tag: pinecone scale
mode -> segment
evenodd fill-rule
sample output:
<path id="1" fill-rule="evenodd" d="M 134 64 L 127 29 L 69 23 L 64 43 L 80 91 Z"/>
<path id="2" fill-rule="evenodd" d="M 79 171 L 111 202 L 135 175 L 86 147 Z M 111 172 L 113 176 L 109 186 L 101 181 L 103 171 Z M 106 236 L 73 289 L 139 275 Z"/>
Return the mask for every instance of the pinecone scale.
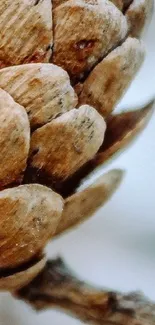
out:
<path id="1" fill-rule="evenodd" d="M 151 16 L 153 5 L 153 0 L 112 0 L 70 0 L 66 1 L 56 0 L 39 0 L 5 0 L 0 3 L 0 147 L 0 215 L 0 289 L 14 291 L 30 282 L 41 270 L 45 264 L 45 259 L 42 252 L 48 241 L 53 237 L 76 225 L 92 215 L 94 211 L 110 197 L 119 184 L 122 177 L 122 172 L 118 170 L 105 175 L 95 183 L 79 193 L 74 193 L 82 180 L 98 166 L 103 164 L 110 157 L 133 139 L 136 134 L 144 127 L 152 111 L 152 104 L 136 112 L 119 115 L 111 113 L 129 86 L 144 61 L 145 53 L 144 45 L 140 39 L 141 34 Z"/>

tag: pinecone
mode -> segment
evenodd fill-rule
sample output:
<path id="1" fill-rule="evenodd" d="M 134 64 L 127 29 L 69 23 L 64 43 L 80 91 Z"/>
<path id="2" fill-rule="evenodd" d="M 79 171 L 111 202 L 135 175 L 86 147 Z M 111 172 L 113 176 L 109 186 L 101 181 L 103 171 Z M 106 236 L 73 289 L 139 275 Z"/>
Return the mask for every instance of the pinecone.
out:
<path id="1" fill-rule="evenodd" d="M 144 47 L 139 38 L 151 14 L 153 6 L 153 0 L 70 0 L 66 1 L 56 0 L 51 4 L 51 0 L 5 0 L 0 2 L 0 125 L 0 216 L 0 289 L 14 291 L 28 284 L 45 266 L 46 260 L 42 252 L 48 240 L 84 220 L 109 198 L 118 185 L 122 177 L 122 171 L 114 170 L 103 176 L 92 185 L 82 191 L 74 194 L 81 183 L 96 167 L 101 165 L 115 153 L 123 147 L 144 127 L 152 109 L 152 104 L 146 107 L 136 111 L 119 114 L 111 113 L 130 84 L 141 65 L 144 59 Z"/>

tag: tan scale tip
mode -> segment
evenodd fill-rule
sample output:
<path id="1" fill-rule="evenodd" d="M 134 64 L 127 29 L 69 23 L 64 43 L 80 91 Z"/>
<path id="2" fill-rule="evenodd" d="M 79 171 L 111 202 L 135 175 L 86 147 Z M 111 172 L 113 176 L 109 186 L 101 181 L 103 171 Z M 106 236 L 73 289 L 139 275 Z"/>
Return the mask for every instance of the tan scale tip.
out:
<path id="1" fill-rule="evenodd" d="M 109 200 L 120 184 L 124 176 L 124 170 L 119 169 L 115 169 L 108 172 L 97 179 L 93 184 L 82 191 L 74 194 L 66 199 L 63 212 L 57 229 L 55 235 L 56 236 L 79 224 L 83 222 L 92 216 L 96 211 L 99 208 L 103 205 Z"/>

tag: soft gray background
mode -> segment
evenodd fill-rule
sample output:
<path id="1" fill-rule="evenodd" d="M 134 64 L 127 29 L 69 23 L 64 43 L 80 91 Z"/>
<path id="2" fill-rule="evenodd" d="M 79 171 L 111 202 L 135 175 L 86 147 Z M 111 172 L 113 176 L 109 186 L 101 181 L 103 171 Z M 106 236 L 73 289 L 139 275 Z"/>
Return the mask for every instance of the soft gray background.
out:
<path id="1" fill-rule="evenodd" d="M 127 174 L 121 187 L 108 204 L 98 212 L 94 218 L 83 225 L 76 230 L 49 245 L 48 250 L 49 256 L 62 255 L 79 276 L 101 286 L 105 286 L 124 291 L 140 289 L 151 298 L 155 299 L 154 281 L 155 271 L 155 139 L 155 115 L 145 131 L 132 147 L 125 152 L 108 167 L 119 167 L 127 169 Z M 37 314 L 23 303 L 17 301 L 7 294 L 0 295 L 0 324 L 7 325 L 52 325 L 50 324 L 59 325 L 65 324 L 70 325 L 77 325 L 81 323 L 55 311 L 48 311 Z M 132 86 L 119 106 L 120 108 L 133 107 L 136 105 L 141 105 L 146 102 L 155 95 L 155 17 L 154 15 L 151 27 L 146 37 L 148 48 L 148 54 L 144 65 Z"/>

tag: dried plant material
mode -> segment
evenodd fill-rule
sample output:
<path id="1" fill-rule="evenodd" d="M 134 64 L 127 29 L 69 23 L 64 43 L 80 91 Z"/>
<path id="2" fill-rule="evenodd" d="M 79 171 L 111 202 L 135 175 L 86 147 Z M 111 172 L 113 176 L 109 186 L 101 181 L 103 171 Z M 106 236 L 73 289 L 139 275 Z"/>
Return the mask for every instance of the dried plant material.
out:
<path id="1" fill-rule="evenodd" d="M 0 90 L 0 162 L 0 189 L 1 189 L 10 184 L 15 183 L 20 183 L 22 180 L 24 171 L 26 167 L 27 159 L 29 150 L 30 142 L 30 131 L 28 118 L 24 108 L 16 103 L 11 96 L 1 89 Z"/>
<path id="2" fill-rule="evenodd" d="M 140 41 L 130 37 L 134 35 L 139 36 L 153 7 L 151 0 L 70 0 L 5 0 L 0 2 L 0 146 L 1 154 L 0 185 L 0 290 L 8 290 L 17 297 L 28 302 L 38 310 L 49 307 L 60 308 L 85 322 L 98 325 L 153 325 L 155 321 L 155 308 L 149 301 L 145 302 L 137 295 L 124 295 L 94 288 L 79 280 L 71 274 L 61 259 L 45 262 L 42 253 L 48 240 L 85 221 L 112 195 L 121 181 L 123 174 L 121 170 L 114 170 L 94 181 L 98 167 L 123 148 L 143 129 L 150 117 L 153 110 L 153 103 L 135 112 L 128 112 L 109 116 L 143 62 L 144 50 Z M 102 115 L 106 117 L 108 128 L 106 132 L 106 124 Z M 51 188 L 62 194 L 64 198 L 49 188 Z M 77 95 L 70 84 L 69 77 Z M 48 63 L 55 62 L 58 66 Z M 77 96 L 80 100 L 77 104 Z"/>
<path id="3" fill-rule="evenodd" d="M 83 105 L 78 110 L 74 109 L 66 113 L 49 123 L 35 131 L 32 135 L 31 141 L 30 160 L 30 166 L 38 172 L 36 173 L 45 173 L 50 178 L 56 181 L 62 181 L 66 179 L 78 170 L 83 165 L 88 161 L 93 158 L 103 142 L 104 135 L 106 127 L 103 119 L 97 111 L 88 105 Z"/>
<path id="4" fill-rule="evenodd" d="M 123 170 L 113 170 L 98 178 L 97 181 L 83 191 L 76 193 L 65 200 L 64 209 L 55 235 L 60 235 L 65 231 L 83 222 L 89 218 L 95 213 L 98 208 L 102 206 L 107 202 L 118 187 L 122 179 L 123 175 Z"/>
<path id="5" fill-rule="evenodd" d="M 54 45 L 52 62 L 64 68 L 70 74 L 71 78 L 76 80 L 83 77 L 85 72 L 87 72 L 103 57 L 113 48 L 118 45 L 119 42 L 123 40 L 127 33 L 127 24 L 125 16 L 109 1 L 103 1 L 97 0 L 93 2 L 81 0 L 71 0 L 64 3 L 53 11 L 54 29 Z"/>
<path id="6" fill-rule="evenodd" d="M 115 6 L 119 8 L 121 11 L 123 8 L 123 0 L 110 0 L 114 5 L 115 3 Z"/>
<path id="7" fill-rule="evenodd" d="M 53 41 L 52 23 L 51 0 L 44 0 L 40 1 L 32 0 L 7 0 L 3 1 L 0 1 L 0 28 L 1 32 L 0 43 L 0 68 L 7 66 L 21 64 L 27 62 L 46 62 L 51 55 L 51 49 Z"/>
<path id="8" fill-rule="evenodd" d="M 130 6 L 126 13 L 126 15 L 130 31 L 130 34 L 134 37 L 140 37 L 142 33 L 148 24 L 149 21 L 152 16 L 154 3 L 154 0 L 133 0 L 133 1 Z"/>
<path id="9" fill-rule="evenodd" d="M 118 8 L 121 10 L 123 9 L 124 2 L 128 2 L 129 3 L 130 1 L 130 4 L 132 0 L 108 0 L 111 2 Z M 59 6 L 68 1 L 66 0 L 53 0 L 52 3 L 52 8 L 54 9 Z M 91 4 L 95 4 L 96 0 L 86 0 L 84 1 Z M 102 1 L 103 0 L 99 1 L 102 2 Z"/>
<path id="10" fill-rule="evenodd" d="M 107 121 L 107 129 L 104 142 L 98 153 L 94 162 L 95 166 L 99 165 L 103 163 L 119 152 L 128 145 L 129 145 L 139 133 L 141 131 L 145 128 L 152 115 L 152 113 L 154 110 L 154 101 L 148 105 L 142 108 L 133 111 L 125 112 L 118 114 L 111 115 Z"/>
<path id="11" fill-rule="evenodd" d="M 0 291 L 13 291 L 18 290 L 22 287 L 23 287 L 29 284 L 42 270 L 45 266 L 46 262 L 46 258 L 45 257 L 41 255 L 33 260 L 29 263 L 17 269 L 12 269 L 4 271 L 0 271 Z"/>
<path id="12" fill-rule="evenodd" d="M 136 293 L 123 294 L 97 288 L 77 278 L 69 269 L 60 258 L 52 261 L 48 261 L 44 269 L 37 278 L 30 283 L 27 287 L 23 288 L 15 294 L 16 297 L 24 300 L 37 310 L 52 308 L 61 309 L 68 314 L 79 319 L 84 322 L 96 325 L 154 325 L 155 321 L 155 304 L 141 294 L 134 292 Z"/>
<path id="13" fill-rule="evenodd" d="M 65 71 L 59 67 L 52 64 L 29 64 L 23 65 L 10 67 L 0 70 L 0 87 L 4 89 L 9 92 L 17 102 L 25 107 L 28 114 L 31 125 L 32 128 L 36 128 L 38 125 L 42 125 L 48 122 L 57 116 L 71 109 L 76 106 L 77 102 L 77 98 L 72 87 L 71 88 L 69 77 Z"/>
<path id="14" fill-rule="evenodd" d="M 133 1 L 134 0 L 122 0 L 123 4 L 123 8 L 125 12 L 129 7 Z"/>
<path id="15" fill-rule="evenodd" d="M 112 111 L 127 89 L 140 67 L 144 59 L 144 48 L 140 41 L 136 39 L 132 38 L 128 38 L 122 45 L 113 51 L 104 59 L 98 64 L 90 74 L 84 83 L 81 93 L 79 96 L 79 103 L 86 103 L 91 105 L 95 107 L 103 116 L 107 116 Z"/>
<path id="16" fill-rule="evenodd" d="M 57 190 L 62 196 L 66 198 L 76 192 L 82 189 L 87 187 L 88 181 L 91 182 L 91 178 L 94 179 L 95 172 L 97 174 L 98 167 L 102 165 L 119 153 L 127 148 L 145 128 L 148 122 L 151 118 L 154 110 L 154 102 L 151 103 L 141 108 L 130 111 L 111 115 L 107 120 L 107 129 L 106 129 L 104 141 L 102 145 L 94 158 L 86 164 L 80 169 L 70 178 L 63 183 L 62 182 L 62 187 L 58 186 Z"/>
<path id="17" fill-rule="evenodd" d="M 61 5 L 67 1 L 68 0 L 53 0 L 52 3 L 52 8 L 53 10 L 57 7 Z"/>
<path id="18" fill-rule="evenodd" d="M 43 249 L 47 242 L 55 232 L 61 216 L 63 207 L 63 201 L 60 196 L 48 188 L 38 184 L 32 184 L 30 185 L 24 185 L 9 189 L 0 192 L 0 264 L 0 268 L 12 268 L 28 261 Z"/>

